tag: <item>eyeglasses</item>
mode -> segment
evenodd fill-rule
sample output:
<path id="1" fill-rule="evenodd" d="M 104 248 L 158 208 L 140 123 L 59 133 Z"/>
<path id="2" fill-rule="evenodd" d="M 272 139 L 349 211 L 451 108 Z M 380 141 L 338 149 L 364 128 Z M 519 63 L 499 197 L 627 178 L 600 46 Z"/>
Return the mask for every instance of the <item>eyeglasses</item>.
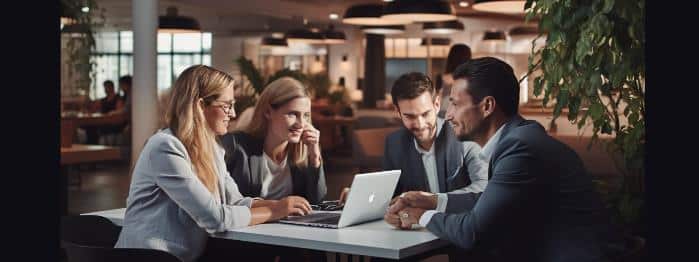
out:
<path id="1" fill-rule="evenodd" d="M 234 107 L 234 101 L 223 101 L 216 100 L 212 101 L 215 102 L 224 103 L 219 105 L 214 105 L 212 102 L 211 106 L 220 107 L 226 115 L 227 114 L 231 114 L 232 111 Z"/>

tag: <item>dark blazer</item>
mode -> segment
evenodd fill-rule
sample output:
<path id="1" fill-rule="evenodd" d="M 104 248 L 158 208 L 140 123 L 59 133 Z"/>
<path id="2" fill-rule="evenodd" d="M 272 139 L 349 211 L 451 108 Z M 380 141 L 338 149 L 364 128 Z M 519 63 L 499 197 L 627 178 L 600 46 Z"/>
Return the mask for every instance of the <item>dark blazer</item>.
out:
<path id="1" fill-rule="evenodd" d="M 444 193 L 456 190 L 464 190 L 464 187 L 470 186 L 469 191 L 480 192 L 487 186 L 487 163 L 480 156 L 480 146 L 472 142 L 460 142 L 456 137 L 450 124 L 444 122 L 438 134 L 434 144 L 439 186 L 439 192 Z M 407 191 L 430 191 L 426 173 L 420 154 L 415 147 L 414 137 L 410 131 L 403 127 L 388 135 L 385 141 L 384 153 L 382 166 L 384 170 L 400 169 L 402 171 L 394 196 Z"/>
<path id="2" fill-rule="evenodd" d="M 620 235 L 613 231 L 608 216 L 578 155 L 569 147 L 548 135 L 539 123 L 516 116 L 505 124 L 490 160 L 489 181 L 487 188 L 479 197 L 474 194 L 450 194 L 446 213 L 436 213 L 427 225 L 428 231 L 465 249 L 489 250 L 504 261 L 606 261 L 614 243 L 620 240 Z M 458 209 L 462 213 L 449 213 Z"/>
<path id="3" fill-rule="evenodd" d="M 261 192 L 263 175 L 261 171 L 264 164 L 263 151 L 263 140 L 254 137 L 246 133 L 238 131 L 226 134 L 221 137 L 221 143 L 226 151 L 225 156 L 226 165 L 229 172 L 237 184 L 240 191 L 244 196 L 255 197 L 259 197 Z M 295 166 L 289 158 L 289 161 L 293 187 L 292 194 L 304 197 L 312 204 L 321 202 L 325 196 L 327 192 L 323 168 L 322 164 L 319 168 L 308 167 L 304 168 Z"/>

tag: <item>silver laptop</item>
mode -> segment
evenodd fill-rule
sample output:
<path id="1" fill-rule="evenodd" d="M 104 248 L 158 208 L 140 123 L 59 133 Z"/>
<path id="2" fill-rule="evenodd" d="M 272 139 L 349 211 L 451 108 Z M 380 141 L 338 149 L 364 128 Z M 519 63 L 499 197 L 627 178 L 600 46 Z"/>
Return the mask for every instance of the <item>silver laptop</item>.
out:
<path id="1" fill-rule="evenodd" d="M 313 213 L 305 216 L 290 216 L 279 221 L 281 223 L 328 228 L 341 228 L 382 218 L 389 204 L 395 189 L 401 173 L 400 169 L 362 174 L 357 174 L 354 178 L 343 211 L 313 211 Z"/>

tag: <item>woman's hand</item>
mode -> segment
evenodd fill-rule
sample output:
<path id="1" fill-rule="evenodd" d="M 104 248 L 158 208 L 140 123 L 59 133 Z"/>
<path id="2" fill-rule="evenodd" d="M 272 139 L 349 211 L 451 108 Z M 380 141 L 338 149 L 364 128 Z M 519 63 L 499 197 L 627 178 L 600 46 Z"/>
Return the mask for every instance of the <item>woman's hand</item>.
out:
<path id="1" fill-rule="evenodd" d="M 277 220 L 286 217 L 290 215 L 305 215 L 310 214 L 312 209 L 309 203 L 305 198 L 298 196 L 289 196 L 277 201 L 271 206 L 272 210 L 272 220 Z"/>
<path id="2" fill-rule="evenodd" d="M 348 194 L 349 194 L 350 189 L 349 187 L 345 187 L 341 192 L 339 197 L 339 201 L 342 205 L 343 204 L 346 202 Z"/>
<path id="3" fill-rule="evenodd" d="M 320 132 L 311 125 L 309 123 L 304 129 L 301 137 L 301 141 L 307 146 L 309 151 L 308 156 L 310 166 L 317 168 L 321 166 L 321 151 L 319 143 Z"/>

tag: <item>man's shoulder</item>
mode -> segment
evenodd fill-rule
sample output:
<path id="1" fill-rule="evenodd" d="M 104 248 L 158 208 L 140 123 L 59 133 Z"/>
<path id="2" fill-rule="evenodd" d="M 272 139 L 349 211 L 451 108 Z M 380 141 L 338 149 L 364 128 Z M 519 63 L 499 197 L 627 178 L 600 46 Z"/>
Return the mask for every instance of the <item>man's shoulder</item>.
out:
<path id="1" fill-rule="evenodd" d="M 399 144 L 404 140 L 409 140 L 412 136 L 409 131 L 406 128 L 402 127 L 390 133 L 386 136 L 386 140 L 390 143 L 395 144 Z"/>

